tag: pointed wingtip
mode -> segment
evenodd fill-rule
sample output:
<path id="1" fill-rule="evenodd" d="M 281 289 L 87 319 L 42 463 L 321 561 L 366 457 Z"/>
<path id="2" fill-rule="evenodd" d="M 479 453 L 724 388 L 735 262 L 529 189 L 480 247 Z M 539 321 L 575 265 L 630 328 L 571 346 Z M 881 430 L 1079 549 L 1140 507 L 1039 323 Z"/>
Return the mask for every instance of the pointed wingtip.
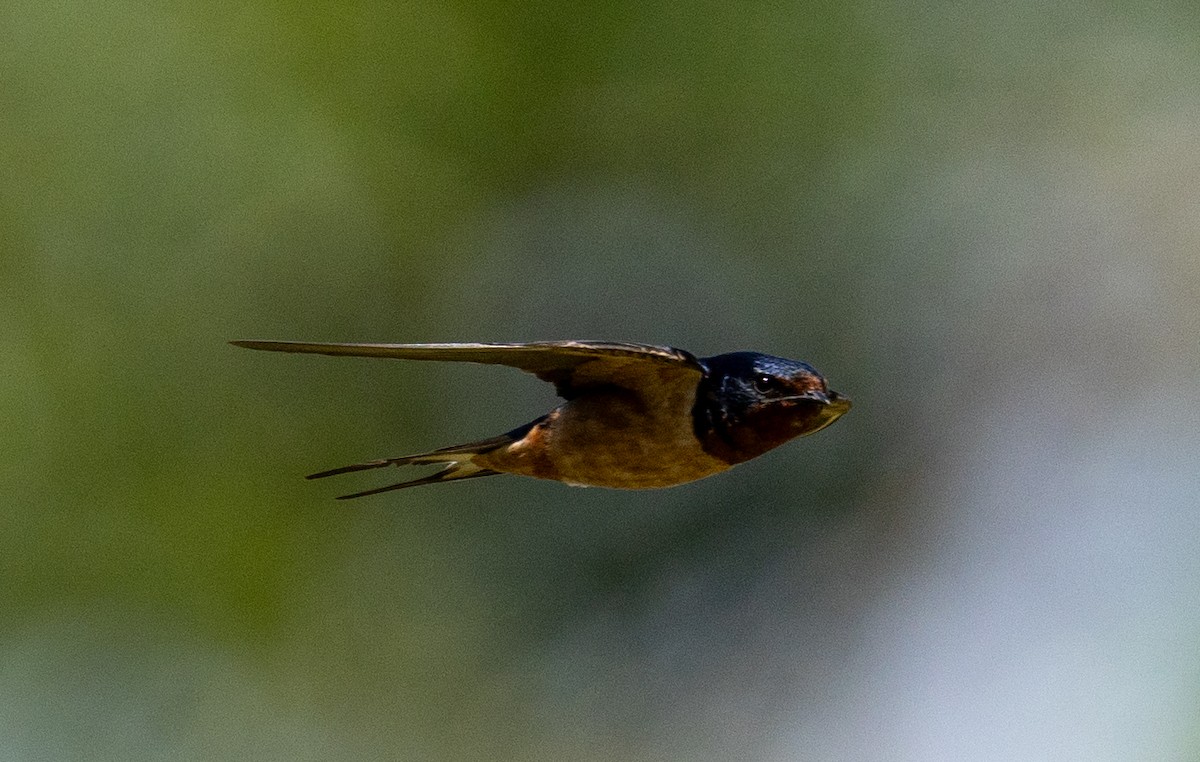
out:
<path id="1" fill-rule="evenodd" d="M 287 343 L 283 342 L 259 340 L 229 340 L 228 344 L 236 347 L 257 350 L 280 351 L 293 351 L 287 348 Z"/>
<path id="2" fill-rule="evenodd" d="M 293 342 L 274 341 L 262 340 L 230 340 L 228 343 L 233 346 L 242 348 L 275 351 L 297 351 L 292 348 Z"/>
<path id="3" fill-rule="evenodd" d="M 331 476 L 348 473 L 379 468 L 394 464 L 400 464 L 406 459 L 402 458 L 395 458 L 391 459 L 382 459 L 374 461 L 335 468 L 305 476 L 308 480 L 325 478 Z"/>

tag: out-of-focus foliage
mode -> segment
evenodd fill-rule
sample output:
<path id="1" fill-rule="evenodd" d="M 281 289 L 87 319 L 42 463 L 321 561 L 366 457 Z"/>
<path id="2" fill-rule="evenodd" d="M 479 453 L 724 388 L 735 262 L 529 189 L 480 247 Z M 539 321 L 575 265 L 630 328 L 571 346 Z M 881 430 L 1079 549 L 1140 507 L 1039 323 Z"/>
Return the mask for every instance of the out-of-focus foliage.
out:
<path id="1" fill-rule="evenodd" d="M 1200 249 L 1200 24 L 1188 5 L 799 3 L 102 3 L 9 1 L 0 10 L 0 322 L 0 759 L 682 759 L 1193 759 L 1200 691 Z M 858 404 L 837 426 L 709 481 L 652 494 L 607 492 L 502 477 L 343 504 L 329 498 L 375 482 L 304 483 L 304 472 L 491 435 L 545 411 L 550 389 L 506 370 L 255 354 L 227 347 L 229 338 L 425 341 L 570 338 L 659 341 L 706 354 L 748 348 L 809 359 Z"/>

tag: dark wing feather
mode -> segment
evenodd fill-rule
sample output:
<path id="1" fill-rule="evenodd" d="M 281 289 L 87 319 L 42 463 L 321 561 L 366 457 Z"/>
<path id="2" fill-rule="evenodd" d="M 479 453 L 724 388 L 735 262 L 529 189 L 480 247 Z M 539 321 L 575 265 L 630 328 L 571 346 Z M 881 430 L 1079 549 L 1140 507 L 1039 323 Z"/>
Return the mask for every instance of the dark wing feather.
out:
<path id="1" fill-rule="evenodd" d="M 588 387 L 614 385 L 639 391 L 648 386 L 693 377 L 698 381 L 705 369 L 698 359 L 686 351 L 673 348 L 621 342 L 571 341 L 502 344 L 484 343 L 424 344 L 361 344 L 276 341 L 232 341 L 235 346 L 269 351 L 419 360 L 454 361 L 504 365 L 530 372 L 543 380 L 554 384 L 559 395 L 569 399 Z"/>

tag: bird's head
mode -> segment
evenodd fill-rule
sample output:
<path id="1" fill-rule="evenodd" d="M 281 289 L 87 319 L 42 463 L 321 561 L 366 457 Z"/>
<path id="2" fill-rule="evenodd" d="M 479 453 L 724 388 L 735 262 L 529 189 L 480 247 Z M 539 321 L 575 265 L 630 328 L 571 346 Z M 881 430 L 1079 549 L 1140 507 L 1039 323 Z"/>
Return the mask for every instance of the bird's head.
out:
<path id="1" fill-rule="evenodd" d="M 702 359 L 707 371 L 698 388 L 694 413 L 695 433 L 706 450 L 730 463 L 737 463 L 754 458 L 796 437 L 813 433 L 831 424 L 851 407 L 850 400 L 829 389 L 824 378 L 807 363 L 751 352 L 736 352 Z"/>

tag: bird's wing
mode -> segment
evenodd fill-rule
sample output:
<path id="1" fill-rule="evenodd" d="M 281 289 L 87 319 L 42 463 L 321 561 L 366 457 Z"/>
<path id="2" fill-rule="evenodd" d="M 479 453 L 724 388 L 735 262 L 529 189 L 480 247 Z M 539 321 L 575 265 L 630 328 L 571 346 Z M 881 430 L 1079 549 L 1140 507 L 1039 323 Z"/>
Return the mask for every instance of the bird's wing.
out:
<path id="1" fill-rule="evenodd" d="M 638 391 L 665 383 L 676 383 L 687 380 L 699 381 L 706 368 L 689 352 L 673 348 L 630 343 L 593 341 L 563 341 L 502 344 L 494 343 L 394 344 L 326 343 L 248 340 L 230 342 L 235 346 L 269 351 L 419 360 L 454 361 L 504 365 L 521 369 L 555 385 L 558 394 L 569 400 L 585 389 L 599 386 L 614 385 Z"/>

